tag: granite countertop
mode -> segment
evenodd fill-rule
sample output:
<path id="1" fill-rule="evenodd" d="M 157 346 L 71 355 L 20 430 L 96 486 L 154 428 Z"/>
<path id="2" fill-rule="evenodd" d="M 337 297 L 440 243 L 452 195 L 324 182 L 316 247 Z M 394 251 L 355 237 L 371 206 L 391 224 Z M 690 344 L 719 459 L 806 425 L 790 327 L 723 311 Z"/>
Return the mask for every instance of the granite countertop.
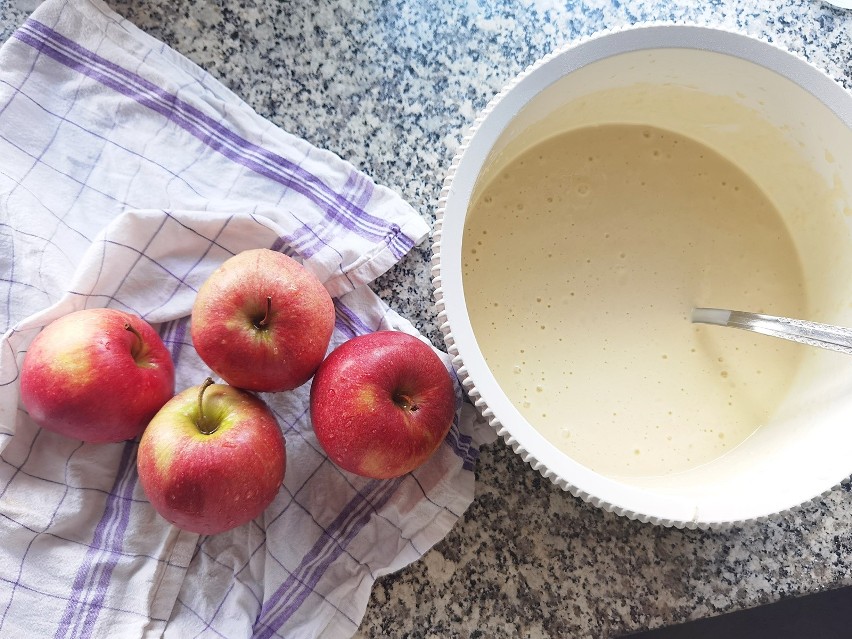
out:
<path id="1" fill-rule="evenodd" d="M 557 3 L 550 0 L 317 1 L 243 0 L 109 0 L 115 10 L 203 67 L 275 124 L 345 158 L 383 184 L 397 190 L 428 220 L 433 221 L 442 179 L 465 130 L 482 107 L 513 76 L 553 48 L 604 28 L 651 20 L 672 20 L 727 27 L 766 38 L 804 56 L 847 87 L 852 86 L 852 14 L 816 0 L 715 0 L 709 3 L 602 0 Z M 852 584 L 852 497 L 844 486 L 783 516 L 718 532 L 670 529 L 639 523 L 603 511 L 559 490 L 498 441 L 482 450 L 478 466 L 475 501 L 447 537 L 413 566 L 378 580 L 358 637 L 612 637 L 620 633 L 714 615 L 791 596 Z M 412 320 L 436 345 L 443 346 L 431 304 L 428 241 L 377 282 L 374 289 L 395 309 Z M 38 0 L 7 0 L 0 8 L 0 35 L 4 41 L 36 5 Z"/>

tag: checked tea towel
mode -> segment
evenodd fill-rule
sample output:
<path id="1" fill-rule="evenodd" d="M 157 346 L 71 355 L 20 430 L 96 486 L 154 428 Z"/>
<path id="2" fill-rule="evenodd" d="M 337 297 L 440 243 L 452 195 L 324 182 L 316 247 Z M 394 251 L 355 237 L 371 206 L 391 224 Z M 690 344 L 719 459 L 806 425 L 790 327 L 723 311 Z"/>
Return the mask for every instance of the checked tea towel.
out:
<path id="1" fill-rule="evenodd" d="M 34 427 L 19 402 L 18 371 L 28 345 L 43 325 L 79 308 L 109 306 L 138 313 L 157 327 L 177 365 L 177 391 L 198 383 L 209 373 L 191 346 L 188 315 L 199 284 L 227 257 L 247 248 L 268 247 L 298 258 L 322 280 L 336 301 L 336 322 L 332 347 L 355 335 L 386 328 L 417 333 L 413 326 L 388 308 L 366 285 L 428 235 L 428 226 L 410 206 L 336 156 L 272 126 L 202 70 L 125 21 L 98 0 L 46 0 L 0 50 L 0 324 L 4 333 L 0 347 L 0 637 L 89 637 L 348 637 L 356 631 L 376 578 L 413 562 L 444 536 L 471 503 L 478 446 L 494 437 L 457 390 L 458 415 L 444 444 L 426 466 L 391 481 L 370 481 L 342 472 L 327 459 L 313 436 L 308 414 L 308 388 L 266 396 L 287 439 L 288 471 L 280 495 L 261 517 L 230 532 L 204 538 L 174 528 L 152 510 L 138 482 L 135 466 L 137 442 L 93 446 Z"/>

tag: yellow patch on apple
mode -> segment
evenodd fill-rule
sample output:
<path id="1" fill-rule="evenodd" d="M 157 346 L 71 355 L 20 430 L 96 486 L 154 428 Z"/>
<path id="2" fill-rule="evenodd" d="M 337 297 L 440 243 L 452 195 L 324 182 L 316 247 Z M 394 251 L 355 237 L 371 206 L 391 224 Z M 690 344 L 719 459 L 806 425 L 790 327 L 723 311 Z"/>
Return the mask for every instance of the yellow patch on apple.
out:
<path id="1" fill-rule="evenodd" d="M 77 352 L 58 357 L 51 365 L 51 369 L 57 377 L 57 381 L 66 386 L 83 387 L 90 383 L 93 375 L 94 369 L 86 360 L 85 356 Z"/>
<path id="2" fill-rule="evenodd" d="M 366 386 L 359 390 L 356 397 L 355 403 L 360 410 L 374 411 L 378 404 L 378 393 L 387 391 L 382 391 L 371 386 Z"/>
<path id="3" fill-rule="evenodd" d="M 166 474 L 171 465 L 174 452 L 174 443 L 168 436 L 161 439 L 156 439 L 153 447 L 154 451 L 154 464 L 156 469 L 159 474 Z"/>

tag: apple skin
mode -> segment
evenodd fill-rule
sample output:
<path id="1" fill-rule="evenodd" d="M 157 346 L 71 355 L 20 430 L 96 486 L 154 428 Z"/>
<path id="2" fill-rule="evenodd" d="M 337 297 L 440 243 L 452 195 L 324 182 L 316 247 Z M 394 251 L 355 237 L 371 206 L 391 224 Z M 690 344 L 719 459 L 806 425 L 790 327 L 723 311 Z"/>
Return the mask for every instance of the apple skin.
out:
<path id="1" fill-rule="evenodd" d="M 198 293 L 192 309 L 191 334 L 196 351 L 208 366 L 229 384 L 248 390 L 267 392 L 276 392 L 294 389 L 309 380 L 325 356 L 334 327 L 335 311 L 330 295 L 316 276 L 290 257 L 268 249 L 253 249 L 241 252 L 225 261 L 204 283 Z"/>
<path id="2" fill-rule="evenodd" d="M 199 407 L 199 386 L 188 388 L 174 397 L 154 416 L 140 440 L 137 458 L 137 469 L 143 489 L 154 509 L 164 518 L 181 529 L 209 536 L 237 527 L 259 516 L 277 495 L 284 478 L 286 466 L 285 442 L 278 423 L 267 405 L 252 393 L 225 384 L 211 384 L 203 392 L 203 417 Z M 203 432 L 204 421 L 217 429 L 208 435 Z"/>
<path id="3" fill-rule="evenodd" d="M 175 372 L 170 353 L 153 327 L 140 317 L 116 309 L 92 308 L 73 312 L 53 321 L 36 336 L 25 354 L 20 377 L 22 403 L 35 423 L 43 428 L 72 438 L 95 443 L 118 442 L 134 438 L 141 433 L 151 418 L 174 394 Z"/>
<path id="4" fill-rule="evenodd" d="M 453 383 L 447 368 L 431 347 L 416 337 L 396 331 L 381 331 L 351 338 L 332 351 L 319 368 L 312 382 L 310 398 L 310 413 L 316 438 L 331 460 L 345 470 L 364 477 L 384 479 L 400 476 L 422 465 L 435 451 L 447 435 L 454 419 L 456 399 Z"/>

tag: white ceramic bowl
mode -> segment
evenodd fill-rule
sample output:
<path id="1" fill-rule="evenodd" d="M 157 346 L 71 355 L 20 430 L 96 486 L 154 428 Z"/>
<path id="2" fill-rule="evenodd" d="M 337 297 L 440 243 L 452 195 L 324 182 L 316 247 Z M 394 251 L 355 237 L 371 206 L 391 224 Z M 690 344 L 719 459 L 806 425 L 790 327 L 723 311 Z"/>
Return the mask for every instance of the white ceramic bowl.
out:
<path id="1" fill-rule="evenodd" d="M 852 98 L 840 85 L 803 59 L 764 41 L 719 29 L 685 25 L 649 24 L 599 34 L 550 54 L 522 73 L 498 94 L 476 120 L 451 165 L 442 192 L 434 238 L 433 278 L 435 298 L 445 341 L 463 385 L 476 406 L 512 449 L 535 469 L 567 491 L 605 509 L 633 518 L 665 525 L 708 528 L 770 516 L 806 502 L 832 489 L 852 473 L 852 359 L 810 348 L 778 416 L 729 453 L 698 468 L 673 476 L 628 480 L 598 474 L 558 450 L 533 427 L 505 395 L 480 350 L 467 310 L 461 267 L 462 237 L 469 205 L 477 189 L 494 168 L 535 143 L 563 130 L 607 122 L 641 123 L 679 132 L 716 150 L 742 168 L 771 199 L 790 227 L 808 285 L 810 319 L 852 326 L 852 174 Z M 639 85 L 652 96 L 657 87 L 724 100 L 730 110 L 721 122 L 707 122 L 707 113 L 685 108 L 676 98 L 663 106 L 656 100 L 608 100 L 592 110 L 572 107 L 602 92 L 632 94 Z"/>

